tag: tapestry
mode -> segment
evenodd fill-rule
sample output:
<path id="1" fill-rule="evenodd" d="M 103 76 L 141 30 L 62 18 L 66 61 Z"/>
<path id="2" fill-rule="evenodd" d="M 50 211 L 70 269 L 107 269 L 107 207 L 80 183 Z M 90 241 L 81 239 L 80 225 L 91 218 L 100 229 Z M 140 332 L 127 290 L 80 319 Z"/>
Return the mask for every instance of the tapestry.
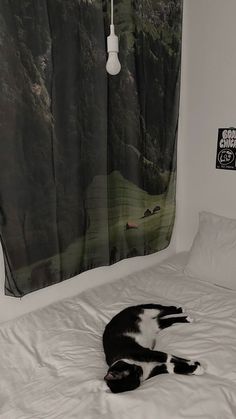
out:
<path id="1" fill-rule="evenodd" d="M 5 294 L 19 297 L 36 290 L 59 282 L 95 267 L 112 264 L 122 259 L 157 252 L 167 247 L 170 241 L 175 215 L 176 147 L 179 105 L 181 48 L 182 0 L 114 0 L 114 23 L 119 40 L 121 71 L 115 77 L 106 73 L 106 38 L 109 34 L 110 16 L 110 2 L 105 0 L 0 0 L 0 235 L 5 265 Z"/>

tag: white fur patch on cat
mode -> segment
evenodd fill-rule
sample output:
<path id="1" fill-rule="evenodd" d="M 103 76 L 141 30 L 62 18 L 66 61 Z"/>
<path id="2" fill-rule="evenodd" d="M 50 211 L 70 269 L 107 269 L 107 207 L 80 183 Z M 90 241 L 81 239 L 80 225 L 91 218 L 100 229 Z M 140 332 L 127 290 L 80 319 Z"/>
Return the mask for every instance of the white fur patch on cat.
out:
<path id="1" fill-rule="evenodd" d="M 139 315 L 140 321 L 139 327 L 141 332 L 137 333 L 127 332 L 126 335 L 131 337 L 140 345 L 146 348 L 153 349 L 154 345 L 155 347 L 155 342 L 153 338 L 160 330 L 158 326 L 157 320 L 157 316 L 160 314 L 160 310 L 152 309 L 146 309 L 143 313 Z"/>

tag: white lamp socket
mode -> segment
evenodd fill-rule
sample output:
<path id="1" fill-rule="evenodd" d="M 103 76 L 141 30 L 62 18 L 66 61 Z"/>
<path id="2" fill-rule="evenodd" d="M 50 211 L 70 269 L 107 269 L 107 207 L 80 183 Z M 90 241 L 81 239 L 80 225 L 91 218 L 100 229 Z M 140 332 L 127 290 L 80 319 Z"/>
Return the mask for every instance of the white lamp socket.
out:
<path id="1" fill-rule="evenodd" d="M 110 25 L 110 34 L 107 38 L 107 52 L 114 52 L 118 53 L 119 51 L 119 47 L 118 38 L 115 34 L 114 27 L 114 25 Z"/>

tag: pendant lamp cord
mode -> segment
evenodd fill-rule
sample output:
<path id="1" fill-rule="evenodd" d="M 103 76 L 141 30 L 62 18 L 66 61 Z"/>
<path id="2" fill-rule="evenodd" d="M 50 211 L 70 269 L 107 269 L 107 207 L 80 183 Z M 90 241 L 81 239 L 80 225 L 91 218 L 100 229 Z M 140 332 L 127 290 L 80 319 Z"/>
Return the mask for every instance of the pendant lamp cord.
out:
<path id="1" fill-rule="evenodd" d="M 114 14 L 114 9 L 113 0 L 111 0 L 111 25 L 113 25 L 113 22 L 114 18 L 113 20 Z"/>

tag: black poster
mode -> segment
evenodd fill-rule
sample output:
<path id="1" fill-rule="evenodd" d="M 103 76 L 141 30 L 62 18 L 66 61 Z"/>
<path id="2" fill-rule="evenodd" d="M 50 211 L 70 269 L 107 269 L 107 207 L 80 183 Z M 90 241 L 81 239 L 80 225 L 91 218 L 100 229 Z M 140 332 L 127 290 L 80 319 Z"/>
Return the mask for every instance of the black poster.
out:
<path id="1" fill-rule="evenodd" d="M 218 131 L 217 152 L 216 157 L 216 167 L 217 169 L 221 169 L 236 170 L 236 128 L 220 128 Z"/>

